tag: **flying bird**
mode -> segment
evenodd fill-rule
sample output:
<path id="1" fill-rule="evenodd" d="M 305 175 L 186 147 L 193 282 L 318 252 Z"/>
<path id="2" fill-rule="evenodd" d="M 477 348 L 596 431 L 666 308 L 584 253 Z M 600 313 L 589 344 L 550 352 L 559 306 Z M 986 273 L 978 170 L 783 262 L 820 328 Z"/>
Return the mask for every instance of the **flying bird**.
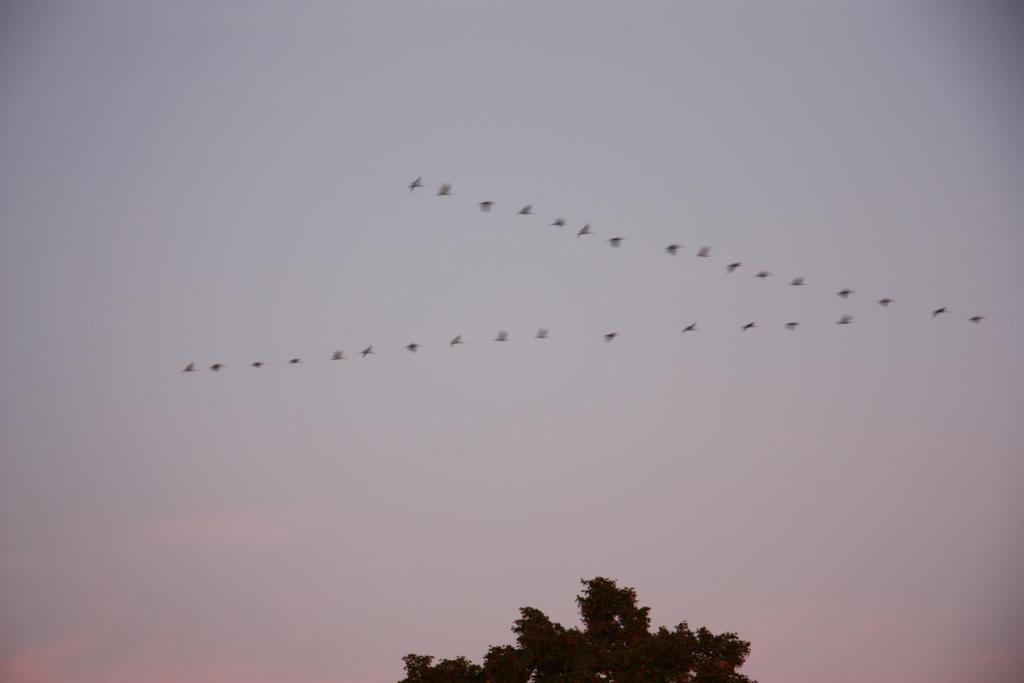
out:
<path id="1" fill-rule="evenodd" d="M 591 224 L 587 223 L 579 230 L 576 236 L 577 238 L 586 235 L 592 234 L 590 230 L 590 225 Z"/>
<path id="2" fill-rule="evenodd" d="M 330 359 L 333 361 L 344 360 L 344 356 L 342 351 L 336 349 L 333 353 Z"/>
<path id="3" fill-rule="evenodd" d="M 732 273 L 736 271 L 742 264 L 742 262 L 735 262 L 727 265 L 726 268 L 728 273 Z"/>
<path id="4" fill-rule="evenodd" d="M 461 335 L 457 335 L 457 336 L 450 340 L 449 345 L 451 347 L 458 344 L 463 344 L 462 337 Z"/>
<path id="5" fill-rule="evenodd" d="M 605 343 L 608 343 L 612 341 L 616 338 L 618 333 L 616 332 L 611 332 L 604 335 L 604 339 Z"/>
<path id="6" fill-rule="evenodd" d="M 537 339 L 548 339 L 548 329 L 540 328 L 535 337 Z"/>
<path id="7" fill-rule="evenodd" d="M 210 370 L 217 372 L 221 370 L 224 366 L 224 365 L 220 363 L 216 363 L 210 366 Z"/>
<path id="8" fill-rule="evenodd" d="M 984 316 L 976 315 L 968 319 L 971 322 L 977 324 L 986 318 Z"/>
<path id="9" fill-rule="evenodd" d="M 696 322 L 690 324 L 682 330 L 682 334 L 689 332 L 694 332 L 699 331 Z"/>
<path id="10" fill-rule="evenodd" d="M 194 363 L 190 362 L 190 363 L 186 365 L 182 372 L 195 372 L 195 367 Z"/>
<path id="11" fill-rule="evenodd" d="M 608 241 L 612 247 L 619 247 L 621 243 L 624 238 L 620 237 L 612 237 Z"/>
<path id="12" fill-rule="evenodd" d="M 450 183 L 445 183 L 440 186 L 436 196 L 451 196 L 452 194 L 451 190 L 452 186 Z"/>
<path id="13" fill-rule="evenodd" d="M 408 185 L 408 189 L 409 189 L 411 194 L 415 189 L 422 187 L 423 185 L 422 181 L 422 177 L 418 177 Z"/>
<path id="14" fill-rule="evenodd" d="M 299 358 L 293 358 L 289 360 L 289 364 L 295 365 L 301 363 L 301 359 Z"/>
<path id="15" fill-rule="evenodd" d="M 671 255 L 676 255 L 680 245 L 674 243 L 669 245 L 665 249 L 666 252 Z"/>
<path id="16" fill-rule="evenodd" d="M 372 345 L 370 345 L 360 352 L 362 357 L 364 358 L 368 356 L 369 355 L 375 355 Z"/>
<path id="17" fill-rule="evenodd" d="M 250 364 L 253 368 L 259 369 L 265 365 L 265 363 L 261 361 L 257 361 Z"/>
<path id="18" fill-rule="evenodd" d="M 878 304 L 884 307 L 888 307 L 894 300 L 890 298 L 885 298 L 878 300 Z"/>
<path id="19" fill-rule="evenodd" d="M 532 205 L 528 204 L 523 207 L 523 208 L 519 210 L 518 215 L 532 215 Z"/>
<path id="20" fill-rule="evenodd" d="M 936 318 L 938 316 L 942 314 L 947 313 L 947 309 L 946 307 L 942 307 L 932 311 L 932 318 Z"/>
<path id="21" fill-rule="evenodd" d="M 793 321 L 785 323 L 785 328 L 788 330 L 795 330 L 800 323 L 796 321 Z"/>
<path id="22" fill-rule="evenodd" d="M 842 298 L 848 298 L 855 291 L 846 287 L 845 289 L 838 291 L 837 295 Z"/>
<path id="23" fill-rule="evenodd" d="M 805 286 L 805 277 L 796 277 L 791 281 L 790 286 Z"/>
<path id="24" fill-rule="evenodd" d="M 479 205 L 480 210 L 484 212 L 490 212 L 494 204 L 494 201 L 481 201 Z"/>
<path id="25" fill-rule="evenodd" d="M 409 351 L 415 353 L 418 349 L 420 344 L 416 343 L 409 343 L 411 344 L 407 344 L 405 348 Z"/>
<path id="26" fill-rule="evenodd" d="M 852 315 L 842 315 L 840 319 L 837 322 L 837 324 L 842 325 L 848 325 L 852 323 L 853 319 Z"/>
<path id="27" fill-rule="evenodd" d="M 508 339 L 508 333 L 502 330 L 498 332 L 494 341 L 499 342 L 506 342 Z"/>
<path id="28" fill-rule="evenodd" d="M 558 227 L 562 227 L 566 225 L 566 222 L 564 218 L 556 218 L 552 224 L 551 225 L 551 226 Z"/>
<path id="29" fill-rule="evenodd" d="M 755 328 L 756 327 L 756 323 L 752 321 L 753 322 L 749 322 L 742 327 L 742 331 L 746 331 L 749 329 Z"/>
<path id="30" fill-rule="evenodd" d="M 766 278 L 770 276 L 770 273 L 764 270 L 761 270 L 754 276 L 762 279 Z"/>
<path id="31" fill-rule="evenodd" d="M 711 253 L 711 248 L 708 246 L 702 246 L 698 251 L 696 255 L 703 258 L 710 257 Z"/>

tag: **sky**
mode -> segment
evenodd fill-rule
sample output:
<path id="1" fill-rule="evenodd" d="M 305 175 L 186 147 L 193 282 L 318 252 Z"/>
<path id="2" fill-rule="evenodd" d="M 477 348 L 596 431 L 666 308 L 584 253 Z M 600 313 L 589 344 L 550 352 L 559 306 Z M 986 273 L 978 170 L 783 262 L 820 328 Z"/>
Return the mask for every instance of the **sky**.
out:
<path id="1" fill-rule="evenodd" d="M 745 672 L 763 683 L 1019 682 L 1024 638 L 1023 448 L 1024 81 L 1019 78 L 1024 14 L 1010 2 L 628 2 L 620 1 L 140 2 L 93 0 L 0 5 L 0 679 L 5 683 L 385 683 L 399 680 L 405 653 L 481 658 L 488 645 L 512 642 L 517 609 L 529 604 L 572 626 L 580 579 L 606 575 L 636 589 L 656 625 L 682 622 L 736 633 L 753 644 Z"/>

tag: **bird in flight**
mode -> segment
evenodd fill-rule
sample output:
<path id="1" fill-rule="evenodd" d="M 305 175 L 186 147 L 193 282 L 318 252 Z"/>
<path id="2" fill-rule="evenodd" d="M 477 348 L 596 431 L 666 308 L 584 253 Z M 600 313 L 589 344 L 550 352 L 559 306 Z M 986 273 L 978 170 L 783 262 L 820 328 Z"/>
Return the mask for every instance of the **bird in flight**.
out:
<path id="1" fill-rule="evenodd" d="M 708 246 L 701 246 L 696 255 L 699 257 L 705 258 L 710 257 L 711 253 L 711 248 Z"/>
<path id="2" fill-rule="evenodd" d="M 422 187 L 423 185 L 422 181 L 422 177 L 418 177 L 408 185 L 408 189 L 409 189 L 411 193 L 418 188 Z"/>
<path id="3" fill-rule="evenodd" d="M 186 365 L 182 372 L 195 372 L 195 367 L 194 363 L 190 363 Z"/>
<path id="4" fill-rule="evenodd" d="M 848 298 L 855 291 L 846 287 L 845 289 L 838 291 L 837 295 L 842 298 Z"/>
<path id="5" fill-rule="evenodd" d="M 762 279 L 766 278 L 770 276 L 770 273 L 764 270 L 761 270 L 754 276 Z"/>
<path id="6" fill-rule="evenodd" d="M 976 315 L 968 319 L 971 322 L 977 324 L 984 320 L 985 318 L 984 316 Z"/>
<path id="7" fill-rule="evenodd" d="M 264 366 L 265 363 L 261 361 L 256 361 L 252 363 L 251 362 L 251 367 L 258 369 L 259 369 Z"/>
<path id="8" fill-rule="evenodd" d="M 293 358 L 289 360 L 289 364 L 295 365 L 301 363 L 301 359 L 299 358 Z"/>
<path id="9" fill-rule="evenodd" d="M 613 237 L 608 240 L 609 244 L 613 247 L 619 247 L 621 243 L 624 238 L 620 237 Z"/>
<path id="10" fill-rule="evenodd" d="M 752 329 L 756 327 L 756 323 L 752 321 L 753 322 L 749 322 L 742 327 L 742 331 L 747 331 L 748 329 Z"/>
<path id="11" fill-rule="evenodd" d="M 369 355 L 375 355 L 372 345 L 371 345 L 362 350 L 360 355 L 364 358 L 368 356 Z"/>
<path id="12" fill-rule="evenodd" d="M 790 286 L 805 286 L 805 281 L 804 277 L 796 277 L 791 281 Z"/>
<path id="13" fill-rule="evenodd" d="M 479 203 L 479 207 L 481 211 L 486 212 L 490 212 L 495 202 L 487 200 L 489 201 L 483 201 Z"/>
<path id="14" fill-rule="evenodd" d="M 210 366 L 210 370 L 214 371 L 215 372 L 219 372 L 224 366 L 224 365 L 220 363 L 216 363 Z"/>
<path id="15" fill-rule="evenodd" d="M 333 361 L 344 360 L 344 356 L 342 351 L 336 349 L 333 353 L 330 359 Z"/>
<path id="16" fill-rule="evenodd" d="M 463 344 L 462 337 L 461 335 L 457 335 L 457 336 L 450 340 L 449 345 L 451 347 L 458 344 Z"/>
<path id="17" fill-rule="evenodd" d="M 502 330 L 498 332 L 494 340 L 496 342 L 504 342 L 508 341 L 508 333 Z"/>
<path id="18" fill-rule="evenodd" d="M 946 307 L 942 307 L 932 311 L 932 318 L 936 318 L 938 316 L 942 314 L 947 313 L 947 309 Z"/>
<path id="19" fill-rule="evenodd" d="M 556 218 L 552 224 L 551 225 L 551 226 L 558 227 L 562 227 L 566 225 L 566 222 L 564 218 Z"/>
<path id="20" fill-rule="evenodd" d="M 582 236 L 592 234 L 590 229 L 590 225 L 591 224 L 587 223 L 578 231 L 576 237 L 578 238 Z"/>
<path id="21" fill-rule="evenodd" d="M 535 337 L 537 339 L 548 339 L 548 329 L 542 328 L 538 330 L 538 331 Z"/>
<path id="22" fill-rule="evenodd" d="M 726 268 L 728 273 L 732 273 L 736 271 L 742 264 L 742 262 L 735 262 L 727 265 Z"/>
<path id="23" fill-rule="evenodd" d="M 884 307 L 888 307 L 894 300 L 890 298 L 885 298 L 878 300 L 878 304 Z"/>
<path id="24" fill-rule="evenodd" d="M 440 186 L 436 196 L 451 196 L 452 194 L 451 190 L 452 186 L 450 183 L 445 183 Z"/>
<path id="25" fill-rule="evenodd" d="M 616 338 L 618 333 L 616 332 L 612 332 L 604 334 L 604 339 L 605 343 L 608 343 L 612 341 Z"/>
<path id="26" fill-rule="evenodd" d="M 532 215 L 533 211 L 532 210 L 532 205 L 528 204 L 519 210 L 518 215 Z"/>
<path id="27" fill-rule="evenodd" d="M 405 348 L 409 351 L 415 353 L 418 349 L 420 344 L 416 343 L 408 343 Z"/>
<path id="28" fill-rule="evenodd" d="M 788 330 L 795 330 L 800 323 L 796 321 L 793 321 L 785 323 L 785 328 Z"/>
<path id="29" fill-rule="evenodd" d="M 694 332 L 699 331 L 696 322 L 694 322 L 685 327 L 682 331 L 684 335 L 688 332 Z"/>
<path id="30" fill-rule="evenodd" d="M 671 255 L 676 255 L 680 245 L 674 243 L 669 245 L 665 249 L 666 252 Z"/>
<path id="31" fill-rule="evenodd" d="M 837 322 L 837 324 L 842 325 L 848 325 L 852 323 L 853 319 L 852 315 L 842 315 L 840 319 Z"/>

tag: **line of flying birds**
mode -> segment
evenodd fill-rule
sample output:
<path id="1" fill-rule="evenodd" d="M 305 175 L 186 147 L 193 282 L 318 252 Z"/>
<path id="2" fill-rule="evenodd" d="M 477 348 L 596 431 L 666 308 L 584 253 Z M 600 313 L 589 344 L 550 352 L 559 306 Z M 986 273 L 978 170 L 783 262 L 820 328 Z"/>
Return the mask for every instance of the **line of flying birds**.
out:
<path id="1" fill-rule="evenodd" d="M 442 197 L 454 196 L 451 183 L 441 183 L 435 196 Z M 489 199 L 478 203 L 481 212 L 490 213 L 497 203 Z M 422 177 L 418 177 L 407 186 L 410 193 L 425 187 Z M 590 223 L 585 223 L 576 233 L 577 238 L 594 234 Z M 674 257 L 683 247 L 675 242 L 665 246 L 665 252 Z M 711 258 L 711 246 L 701 246 L 696 253 L 697 258 Z M 726 272 L 732 274 L 745 264 L 739 261 L 726 264 Z M 849 325 L 853 323 L 853 315 L 843 315 L 836 321 L 837 325 Z M 847 299 L 856 292 L 852 289 L 845 288 L 835 292 L 840 298 Z M 619 248 L 625 238 L 616 236 L 607 239 L 612 248 Z M 534 215 L 532 204 L 527 204 L 518 210 L 517 215 Z M 931 310 L 931 319 L 948 313 L 948 308 L 944 306 Z M 505 331 L 499 331 L 493 341 L 498 342 L 509 342 L 509 334 Z M 345 352 L 338 350 L 333 352 L 329 359 L 333 361 L 346 360 Z M 449 349 L 464 343 L 462 335 L 457 335 L 448 342 Z M 549 330 L 541 328 L 535 335 L 533 339 L 544 340 L 549 338 Z M 372 344 L 359 352 L 360 357 L 365 358 L 376 353 Z M 806 286 L 806 281 L 802 275 L 790 280 L 790 286 Z M 743 332 L 759 327 L 756 321 L 750 321 L 738 328 Z M 700 331 L 695 321 L 682 329 L 682 334 Z M 610 343 L 619 335 L 616 331 L 603 334 L 604 343 Z M 416 353 L 420 348 L 420 343 L 412 342 L 403 347 L 409 352 Z M 558 216 L 550 225 L 554 227 L 566 227 L 567 220 Z M 887 307 L 894 303 L 894 299 L 886 297 L 876 301 L 879 306 Z M 788 321 L 783 324 L 786 330 L 795 330 L 801 323 L 797 321 Z M 986 317 L 979 315 L 973 315 L 966 320 L 979 325 Z M 771 273 L 765 270 L 760 270 L 753 276 L 762 279 L 770 277 Z M 181 372 L 193 372 L 197 370 L 195 363 L 189 362 Z M 220 362 L 210 365 L 209 369 L 216 372 L 227 366 Z M 267 364 L 262 361 L 256 361 L 249 364 L 253 368 L 259 369 Z M 304 362 L 298 357 L 288 360 L 288 365 L 297 365 Z"/>

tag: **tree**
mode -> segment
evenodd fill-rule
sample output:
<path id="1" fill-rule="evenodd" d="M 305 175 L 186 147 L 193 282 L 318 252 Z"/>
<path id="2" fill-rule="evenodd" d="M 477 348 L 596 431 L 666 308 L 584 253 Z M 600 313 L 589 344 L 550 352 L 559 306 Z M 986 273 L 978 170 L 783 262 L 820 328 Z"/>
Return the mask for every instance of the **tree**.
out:
<path id="1" fill-rule="evenodd" d="M 702 627 L 693 632 L 685 621 L 670 629 L 663 627 L 650 632 L 649 608 L 638 605 L 635 591 L 602 577 L 582 581 L 584 587 L 577 599 L 583 628 L 566 628 L 552 621 L 538 609 L 524 606 L 512 628 L 517 644 L 490 647 L 481 667 L 462 657 L 434 662 L 434 657 L 411 654 L 404 658 L 406 677 L 399 683 L 755 683 L 738 671 L 749 655 L 751 645 L 732 633 L 715 634 Z"/>

